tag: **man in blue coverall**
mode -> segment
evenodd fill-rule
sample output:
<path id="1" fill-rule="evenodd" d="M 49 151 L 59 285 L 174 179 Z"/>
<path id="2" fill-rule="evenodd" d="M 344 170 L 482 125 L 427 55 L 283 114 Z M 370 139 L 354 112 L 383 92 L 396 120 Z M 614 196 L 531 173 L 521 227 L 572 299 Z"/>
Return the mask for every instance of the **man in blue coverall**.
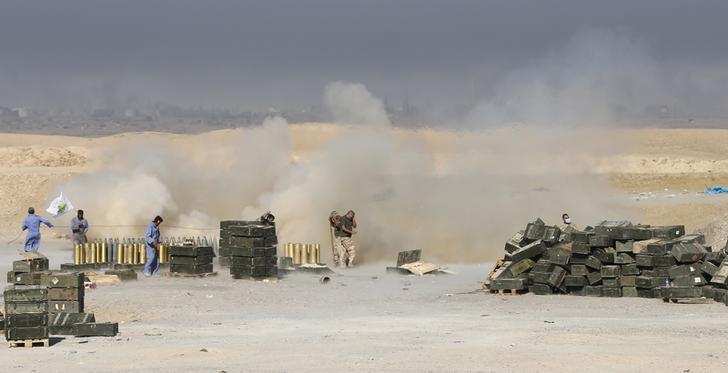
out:
<path id="1" fill-rule="evenodd" d="M 28 230 L 24 244 L 24 252 L 37 252 L 39 248 L 41 236 L 40 229 L 40 225 L 44 224 L 50 228 L 54 225 L 47 220 L 35 214 L 35 209 L 31 206 L 28 210 L 28 215 L 23 222 L 22 227 L 22 231 Z"/>
<path id="2" fill-rule="evenodd" d="M 152 222 L 147 225 L 145 236 L 146 252 L 146 261 L 144 269 L 144 275 L 148 277 L 157 272 L 159 266 L 158 261 L 158 247 L 160 236 L 159 226 L 163 221 L 162 216 L 156 216 Z"/>

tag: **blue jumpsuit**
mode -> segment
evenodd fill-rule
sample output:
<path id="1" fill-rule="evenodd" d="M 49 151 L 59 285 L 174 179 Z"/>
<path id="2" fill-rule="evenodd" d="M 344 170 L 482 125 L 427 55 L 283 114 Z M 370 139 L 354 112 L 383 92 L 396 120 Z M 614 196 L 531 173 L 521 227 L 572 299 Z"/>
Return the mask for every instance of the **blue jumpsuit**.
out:
<path id="1" fill-rule="evenodd" d="M 22 231 L 28 230 L 24 244 L 24 252 L 37 252 L 39 248 L 40 242 L 41 237 L 40 228 L 41 223 L 49 227 L 53 227 L 52 223 L 45 219 L 37 215 L 33 214 L 29 214 L 23 222 L 22 227 Z"/>
<path id="2" fill-rule="evenodd" d="M 157 272 L 159 266 L 158 263 L 158 252 L 155 244 L 159 242 L 160 234 L 158 226 L 154 222 L 150 222 L 147 227 L 145 235 L 146 251 L 146 261 L 144 269 L 144 275 L 152 275 Z"/>

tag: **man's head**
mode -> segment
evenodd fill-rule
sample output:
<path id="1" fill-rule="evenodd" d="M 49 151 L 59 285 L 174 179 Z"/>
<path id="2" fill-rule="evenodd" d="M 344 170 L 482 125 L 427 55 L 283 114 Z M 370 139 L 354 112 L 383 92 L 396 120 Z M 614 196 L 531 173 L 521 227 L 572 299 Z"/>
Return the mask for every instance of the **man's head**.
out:
<path id="1" fill-rule="evenodd" d="M 349 210 L 346 214 L 345 216 L 349 219 L 353 219 L 355 215 L 355 212 L 353 210 Z"/>
<path id="2" fill-rule="evenodd" d="M 154 222 L 156 226 L 158 226 L 163 222 L 163 218 L 160 216 L 156 216 L 153 221 Z"/>
<path id="3" fill-rule="evenodd" d="M 29 207 L 28 210 L 28 214 L 34 214 L 35 212 L 35 211 L 34 207 Z"/>
<path id="4" fill-rule="evenodd" d="M 565 214 L 562 214 L 562 219 L 564 224 L 571 224 L 571 220 L 569 215 L 567 213 L 563 213 Z"/>
<path id="5" fill-rule="evenodd" d="M 78 219 L 83 219 L 84 217 L 84 211 L 80 209 L 77 211 L 77 215 Z"/>

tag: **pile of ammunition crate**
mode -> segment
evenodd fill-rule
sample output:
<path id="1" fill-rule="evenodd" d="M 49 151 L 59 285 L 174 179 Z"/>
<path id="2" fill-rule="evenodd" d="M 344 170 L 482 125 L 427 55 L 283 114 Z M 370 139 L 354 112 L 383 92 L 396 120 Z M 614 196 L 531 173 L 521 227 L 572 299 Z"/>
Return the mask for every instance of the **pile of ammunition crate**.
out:
<path id="1" fill-rule="evenodd" d="M 486 284 L 491 291 L 530 292 L 539 295 L 559 293 L 584 296 L 661 298 L 674 300 L 705 297 L 725 302 L 728 282 L 728 263 L 724 264 L 725 254 L 705 246 L 704 236 L 700 234 L 685 235 L 685 226 L 659 226 L 635 225 L 626 221 L 606 221 L 582 231 L 569 227 L 562 231 L 558 226 L 548 226 L 542 220 L 538 219 L 510 239 L 505 246 L 506 256 L 497 263 Z"/>
<path id="2" fill-rule="evenodd" d="M 13 262 L 13 269 L 7 273 L 7 284 L 30 285 L 40 285 L 41 274 L 49 269 L 49 260 L 45 257 L 38 257 L 38 258 L 19 260 Z"/>
<path id="3" fill-rule="evenodd" d="M 171 256 L 170 263 L 170 272 L 188 274 L 207 274 L 213 272 L 213 264 L 214 252 L 212 247 L 206 246 L 183 245 L 181 246 L 172 246 L 169 251 Z"/>
<path id="4" fill-rule="evenodd" d="M 49 328 L 48 327 L 48 292 L 45 287 L 38 285 L 9 285 L 4 292 L 6 323 L 5 337 L 12 345 L 17 341 L 23 341 L 27 343 L 39 342 L 48 347 Z"/>
<path id="5" fill-rule="evenodd" d="M 277 257 L 277 238 L 275 224 L 263 224 L 257 221 L 220 221 L 220 257 L 230 258 L 220 262 L 230 264 L 230 273 L 235 279 L 278 277 Z"/>

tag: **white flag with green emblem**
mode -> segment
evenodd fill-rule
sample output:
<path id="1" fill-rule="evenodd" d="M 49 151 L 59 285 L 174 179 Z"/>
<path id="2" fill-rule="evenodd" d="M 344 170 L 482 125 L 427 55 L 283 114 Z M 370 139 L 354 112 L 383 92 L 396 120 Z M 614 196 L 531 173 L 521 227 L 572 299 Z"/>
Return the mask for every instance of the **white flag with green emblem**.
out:
<path id="1" fill-rule="evenodd" d="M 54 217 L 60 216 L 74 209 L 72 203 L 64 196 L 62 192 L 61 192 L 60 196 L 54 199 L 46 211 Z"/>

